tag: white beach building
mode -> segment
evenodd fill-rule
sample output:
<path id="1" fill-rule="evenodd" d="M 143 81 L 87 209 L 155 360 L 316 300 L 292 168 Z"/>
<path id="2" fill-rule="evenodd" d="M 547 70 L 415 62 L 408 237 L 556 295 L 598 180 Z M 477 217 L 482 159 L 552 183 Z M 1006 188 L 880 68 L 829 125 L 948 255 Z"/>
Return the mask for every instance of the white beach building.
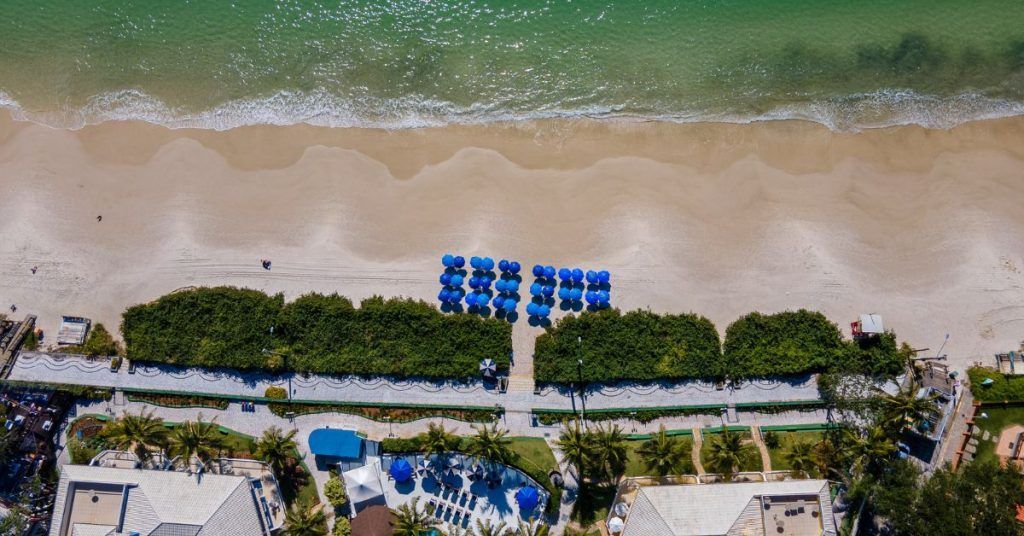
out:
<path id="1" fill-rule="evenodd" d="M 245 476 L 207 473 L 193 474 L 183 472 L 96 466 L 64 465 L 61 472 L 49 536 L 222 536 L 266 536 L 276 529 L 272 516 L 260 502 L 260 482 Z"/>
<path id="2" fill-rule="evenodd" d="M 609 522 L 609 529 L 621 529 L 621 536 L 646 536 L 653 535 L 678 536 L 835 536 L 837 531 L 833 520 L 829 486 L 826 480 L 790 480 L 786 481 L 683 485 L 641 486 L 631 504 L 615 505 L 613 514 L 622 514 L 625 518 L 613 517 Z"/>

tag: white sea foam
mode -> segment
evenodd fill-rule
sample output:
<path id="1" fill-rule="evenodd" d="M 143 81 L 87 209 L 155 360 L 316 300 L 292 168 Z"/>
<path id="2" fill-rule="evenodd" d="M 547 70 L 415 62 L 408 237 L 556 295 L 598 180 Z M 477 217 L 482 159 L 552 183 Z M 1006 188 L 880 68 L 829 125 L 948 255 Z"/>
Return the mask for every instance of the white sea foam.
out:
<path id="1" fill-rule="evenodd" d="M 82 108 L 51 111 L 35 111 L 27 109 L 0 90 L 0 108 L 9 109 L 14 118 L 38 123 L 56 128 L 79 129 L 88 125 L 112 121 L 136 120 L 176 128 L 225 130 L 248 125 L 279 125 L 308 124 L 316 126 L 397 129 L 437 127 L 453 124 L 477 124 L 562 118 L 581 118 L 643 121 L 748 123 L 777 120 L 804 120 L 819 123 L 835 131 L 851 131 L 900 125 L 919 125 L 927 128 L 948 129 L 969 121 L 1024 115 L 1024 103 L 988 97 L 979 93 L 964 93 L 950 97 L 934 97 L 907 90 L 889 90 L 779 106 L 767 112 L 747 115 L 727 112 L 684 110 L 667 113 L 632 113 L 617 107 L 592 107 L 569 109 L 550 107 L 527 113 L 504 110 L 496 105 L 459 106 L 448 102 L 413 98 L 349 100 L 324 92 L 309 93 L 281 92 L 267 98 L 236 100 L 206 111 L 193 112 L 167 105 L 162 101 L 137 90 L 124 90 L 95 96 Z"/>

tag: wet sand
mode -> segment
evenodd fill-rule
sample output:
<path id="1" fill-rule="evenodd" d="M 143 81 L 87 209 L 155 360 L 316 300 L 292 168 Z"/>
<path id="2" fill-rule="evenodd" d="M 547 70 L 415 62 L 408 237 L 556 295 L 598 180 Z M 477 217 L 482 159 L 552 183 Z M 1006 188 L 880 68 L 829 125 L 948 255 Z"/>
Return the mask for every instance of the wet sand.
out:
<path id="1" fill-rule="evenodd" d="M 1024 118 L 969 123 L 948 131 L 903 127 L 839 134 L 808 122 L 771 122 L 746 125 L 560 121 L 397 131 L 309 127 L 247 127 L 226 131 L 176 130 L 135 122 L 107 123 L 74 131 L 53 129 L 0 117 L 0 305 L 39 315 L 42 328 L 54 334 L 61 314 L 84 315 L 114 327 L 123 308 L 181 287 L 224 284 L 253 287 L 293 297 L 308 291 L 339 292 L 357 299 L 378 293 L 435 300 L 441 253 L 449 252 L 613 272 L 612 304 L 625 309 L 648 307 L 657 311 L 695 311 L 712 318 L 722 333 L 731 321 L 750 310 L 819 309 L 845 328 L 861 312 L 875 312 L 911 346 L 938 348 L 947 332 L 950 359 L 962 366 L 1018 346 L 1024 328 Z M 260 268 L 261 257 L 274 261 L 270 272 Z"/>

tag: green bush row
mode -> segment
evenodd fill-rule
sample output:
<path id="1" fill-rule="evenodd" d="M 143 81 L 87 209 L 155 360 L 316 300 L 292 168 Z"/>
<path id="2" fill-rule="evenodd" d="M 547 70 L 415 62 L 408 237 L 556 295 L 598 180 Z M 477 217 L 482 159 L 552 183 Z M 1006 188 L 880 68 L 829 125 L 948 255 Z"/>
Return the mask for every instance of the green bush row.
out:
<path id="1" fill-rule="evenodd" d="M 973 367 L 967 370 L 973 396 L 977 400 L 983 402 L 1011 402 L 1024 401 L 1024 376 L 1007 376 L 993 369 L 985 367 Z M 982 385 L 988 379 L 992 380 L 991 385 Z"/>
<path id="2" fill-rule="evenodd" d="M 387 407 L 337 403 L 312 404 L 304 403 L 272 403 L 268 403 L 268 409 L 277 416 L 281 417 L 328 413 L 338 413 L 354 415 L 381 422 L 387 422 L 402 423 L 431 418 L 445 418 L 472 423 L 493 423 L 500 414 L 496 414 L 496 410 L 488 409 L 468 409 L 435 407 Z"/>
<path id="3" fill-rule="evenodd" d="M 904 369 L 910 349 L 898 347 L 893 333 L 855 341 L 843 339 L 839 328 L 820 313 L 802 310 L 767 315 L 755 312 L 738 319 L 727 328 L 724 342 L 720 345 L 717 330 L 708 319 L 691 314 L 660 315 L 646 311 L 620 312 L 614 309 L 566 316 L 548 328 L 537 340 L 534 365 L 537 382 L 557 383 L 588 382 L 632 380 L 753 378 L 840 370 L 859 373 L 893 375 Z M 578 365 L 578 359 L 583 359 L 582 369 Z"/>
<path id="4" fill-rule="evenodd" d="M 500 371 L 508 369 L 511 350 L 511 326 L 506 322 L 469 315 L 445 315 L 428 303 L 407 299 L 368 298 L 357 309 L 348 298 L 337 295 L 307 294 L 286 305 L 282 295 L 269 296 L 259 291 L 226 287 L 190 289 L 166 295 L 153 302 L 130 307 L 124 314 L 121 327 L 129 359 L 193 366 L 280 370 L 320 373 L 466 379 L 478 375 L 478 363 L 485 358 L 494 359 Z"/>
<path id="5" fill-rule="evenodd" d="M 616 420 L 633 420 L 646 424 L 660 418 L 680 416 L 705 415 L 719 415 L 723 407 L 684 407 L 605 411 L 607 410 L 588 411 L 586 415 L 587 421 L 598 422 Z M 577 414 L 572 412 L 535 410 L 533 412 L 541 424 L 552 425 L 567 422 L 575 419 Z"/>

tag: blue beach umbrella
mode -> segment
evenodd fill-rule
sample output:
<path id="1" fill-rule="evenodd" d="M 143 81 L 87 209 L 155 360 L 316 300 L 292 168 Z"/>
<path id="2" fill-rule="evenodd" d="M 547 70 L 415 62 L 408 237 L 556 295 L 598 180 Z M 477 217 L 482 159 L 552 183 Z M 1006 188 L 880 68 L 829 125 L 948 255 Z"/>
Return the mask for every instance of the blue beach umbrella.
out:
<path id="1" fill-rule="evenodd" d="M 441 261 L 443 266 L 450 267 L 454 266 L 454 256 L 449 253 L 443 255 Z"/>
<path id="2" fill-rule="evenodd" d="M 449 289 L 449 303 L 457 303 L 462 300 L 463 293 L 460 289 Z"/>
<path id="3" fill-rule="evenodd" d="M 555 289 L 552 285 L 547 285 L 542 288 L 542 293 L 544 297 L 551 297 L 554 295 Z"/>
<path id="4" fill-rule="evenodd" d="M 547 304 L 542 304 L 538 306 L 537 311 L 538 316 L 545 318 L 550 315 L 550 308 Z"/>
<path id="5" fill-rule="evenodd" d="M 484 257 L 481 262 L 481 268 L 486 271 L 490 271 L 494 269 L 495 263 L 493 259 L 489 257 Z"/>
<path id="6" fill-rule="evenodd" d="M 533 296 L 538 296 L 542 294 L 544 286 L 539 283 L 535 282 L 530 287 L 530 294 Z"/>
<path id="7" fill-rule="evenodd" d="M 479 269 L 480 268 L 481 258 L 477 256 L 472 256 L 470 260 L 470 266 L 475 269 Z"/>
<path id="8" fill-rule="evenodd" d="M 509 261 L 505 259 L 501 259 L 498 263 L 498 265 L 499 271 L 503 272 L 507 272 L 509 269 L 510 265 Z"/>
<path id="9" fill-rule="evenodd" d="M 563 281 L 570 280 L 572 276 L 572 271 L 568 268 L 561 268 L 558 272 L 559 279 Z"/>
<path id="10" fill-rule="evenodd" d="M 526 486 L 516 491 L 515 498 L 521 510 L 525 510 L 527 511 L 531 510 L 537 506 L 539 501 L 539 497 L 538 490 L 532 486 Z"/>
<path id="11" fill-rule="evenodd" d="M 543 268 L 543 273 L 545 277 L 550 279 L 555 277 L 556 273 L 556 269 L 552 266 L 547 266 Z"/>
<path id="12" fill-rule="evenodd" d="M 606 270 L 601 270 L 603 271 L 598 272 L 597 277 L 598 275 L 598 281 L 601 283 L 608 283 L 610 280 L 610 274 L 611 273 Z"/>
<path id="13" fill-rule="evenodd" d="M 494 297 L 492 301 L 493 304 L 496 309 L 498 308 L 502 308 L 505 298 L 499 295 L 499 296 Z"/>
<path id="14" fill-rule="evenodd" d="M 514 280 L 507 280 L 505 286 L 505 291 L 510 293 L 517 292 L 519 288 L 519 283 Z"/>
<path id="15" fill-rule="evenodd" d="M 490 300 L 489 295 L 481 293 L 476 295 L 476 304 L 481 307 L 487 306 Z"/>
<path id="16" fill-rule="evenodd" d="M 516 302 L 511 299 L 507 299 L 503 302 L 502 307 L 506 312 L 510 312 L 515 310 L 516 306 Z"/>
<path id="17" fill-rule="evenodd" d="M 589 304 L 593 304 L 597 302 L 597 293 L 592 291 L 588 291 L 585 296 L 585 301 Z"/>
<path id="18" fill-rule="evenodd" d="M 578 288 L 574 288 L 570 290 L 570 301 L 580 301 L 583 296 L 583 291 Z"/>
<path id="19" fill-rule="evenodd" d="M 529 302 L 526 307 L 526 311 L 528 315 L 532 316 L 536 315 L 538 306 L 539 305 L 533 302 Z"/>
<path id="20" fill-rule="evenodd" d="M 454 267 L 459 268 L 461 268 L 465 266 L 465 258 L 461 256 L 456 256 L 454 259 Z"/>
<path id="21" fill-rule="evenodd" d="M 521 270 L 521 265 L 519 262 L 515 261 L 510 261 L 509 266 L 509 271 L 513 274 L 518 274 Z"/>
<path id="22" fill-rule="evenodd" d="M 450 283 L 452 286 L 459 287 L 463 284 L 464 279 L 462 275 L 458 274 L 454 274 L 451 278 Z"/>
<path id="23" fill-rule="evenodd" d="M 542 277 L 544 274 L 544 268 L 543 266 L 538 264 L 539 265 L 534 265 L 532 269 L 532 272 L 535 277 Z"/>
<path id="24" fill-rule="evenodd" d="M 606 305 L 610 300 L 610 294 L 607 290 L 598 291 L 598 301 Z"/>
<path id="25" fill-rule="evenodd" d="M 389 473 L 395 481 L 400 483 L 408 481 L 412 477 L 413 469 L 409 463 L 404 458 L 399 458 L 392 463 L 389 469 Z"/>
<path id="26" fill-rule="evenodd" d="M 586 281 L 589 283 L 593 284 L 598 282 L 597 275 L 596 271 L 590 270 L 586 272 Z"/>
<path id="27" fill-rule="evenodd" d="M 449 301 L 450 296 L 450 292 L 446 289 L 442 289 L 439 293 L 438 297 L 438 301 L 445 302 Z"/>
<path id="28" fill-rule="evenodd" d="M 442 285 L 449 285 L 451 282 L 452 275 L 447 273 L 442 273 L 439 279 L 439 280 Z"/>
<path id="29" fill-rule="evenodd" d="M 506 288 L 507 280 L 500 279 L 495 282 L 495 289 L 499 292 L 505 292 Z"/>
<path id="30" fill-rule="evenodd" d="M 490 288 L 492 281 L 491 277 L 487 276 L 481 276 L 480 279 L 480 287 L 485 290 Z"/>
<path id="31" fill-rule="evenodd" d="M 583 281 L 585 276 L 583 270 L 579 268 L 572 269 L 572 278 L 573 282 L 579 283 Z"/>
<path id="32" fill-rule="evenodd" d="M 470 288 L 475 289 L 479 287 L 480 285 L 480 278 L 475 276 L 469 278 L 468 284 Z"/>
<path id="33" fill-rule="evenodd" d="M 563 301 L 566 301 L 570 299 L 571 290 L 567 287 L 560 287 L 557 294 L 559 299 Z"/>

